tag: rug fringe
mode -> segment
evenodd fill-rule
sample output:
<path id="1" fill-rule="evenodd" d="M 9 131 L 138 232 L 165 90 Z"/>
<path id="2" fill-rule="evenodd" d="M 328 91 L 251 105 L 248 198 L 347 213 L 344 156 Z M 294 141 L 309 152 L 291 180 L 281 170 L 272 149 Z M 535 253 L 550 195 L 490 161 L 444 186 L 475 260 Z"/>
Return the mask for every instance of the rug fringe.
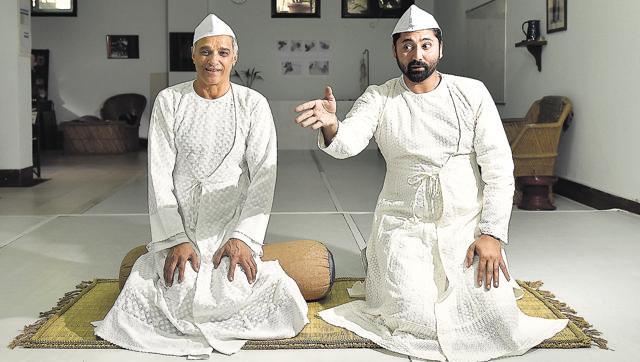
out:
<path id="1" fill-rule="evenodd" d="M 606 339 L 599 337 L 603 334 L 596 329 L 582 317 L 578 316 L 576 311 L 565 303 L 555 299 L 555 295 L 548 291 L 539 289 L 544 283 L 541 281 L 534 281 L 530 282 L 522 282 L 533 289 L 541 295 L 545 297 L 545 300 L 555 307 L 557 309 L 591 339 L 592 343 L 602 349 L 609 350 L 608 346 L 608 342 Z"/>
<path id="2" fill-rule="evenodd" d="M 27 344 L 30 339 L 35 335 L 40 328 L 52 318 L 67 309 L 76 298 L 80 297 L 86 291 L 88 287 L 95 284 L 96 280 L 91 281 L 83 281 L 77 285 L 75 290 L 65 293 L 65 295 L 59 299 L 56 305 L 48 311 L 39 313 L 39 319 L 35 322 L 24 327 L 23 331 L 17 336 L 13 340 L 8 346 L 10 349 L 14 349 L 15 347 Z"/>

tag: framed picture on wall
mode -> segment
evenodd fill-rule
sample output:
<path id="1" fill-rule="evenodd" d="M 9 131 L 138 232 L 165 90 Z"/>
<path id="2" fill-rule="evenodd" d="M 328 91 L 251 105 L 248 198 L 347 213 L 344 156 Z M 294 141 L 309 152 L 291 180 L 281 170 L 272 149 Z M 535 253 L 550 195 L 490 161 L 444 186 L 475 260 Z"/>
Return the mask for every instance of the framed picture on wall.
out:
<path id="1" fill-rule="evenodd" d="M 567 0 L 547 0 L 547 33 L 550 33 L 567 30 Z"/>
<path id="2" fill-rule="evenodd" d="M 342 0 L 342 18 L 366 18 L 371 17 L 371 9 L 369 6 L 369 0 Z"/>
<path id="3" fill-rule="evenodd" d="M 175 72 L 195 72 L 195 66 L 191 57 L 191 50 L 194 34 L 193 32 L 171 32 L 169 35 L 169 53 L 170 71 Z"/>
<path id="4" fill-rule="evenodd" d="M 271 5 L 272 11 L 271 18 L 288 18 L 311 17 L 320 18 L 320 0 L 271 0 Z"/>
<path id="5" fill-rule="evenodd" d="M 342 18 L 400 18 L 405 11 L 414 3 L 414 0 L 341 0 L 342 4 Z"/>
<path id="6" fill-rule="evenodd" d="M 77 0 L 31 0 L 31 16 L 66 16 L 77 17 Z"/>
<path id="7" fill-rule="evenodd" d="M 112 59 L 135 59 L 139 58 L 139 44 L 138 35 L 106 35 L 107 47 L 107 58 Z"/>

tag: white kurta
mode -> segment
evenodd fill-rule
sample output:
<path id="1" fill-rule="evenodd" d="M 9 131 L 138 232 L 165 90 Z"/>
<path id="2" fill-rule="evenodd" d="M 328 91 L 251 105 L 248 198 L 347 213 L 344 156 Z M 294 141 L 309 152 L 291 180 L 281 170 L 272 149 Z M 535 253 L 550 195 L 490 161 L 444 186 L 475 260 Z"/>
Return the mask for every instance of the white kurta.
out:
<path id="1" fill-rule="evenodd" d="M 475 286 L 478 259 L 469 269 L 464 267 L 466 250 L 481 233 L 492 235 L 506 243 L 514 188 L 511 152 L 497 110 L 489 93 L 480 81 L 444 74 L 441 83 L 431 92 L 416 95 L 406 87 L 402 78 L 393 79 L 380 86 L 370 86 L 356 102 L 327 148 L 320 133 L 318 146 L 335 158 L 345 158 L 358 154 L 374 136 L 386 161 L 387 169 L 384 185 L 377 202 L 372 232 L 367 247 L 366 300 L 353 302 L 319 313 L 329 323 L 346 328 L 389 350 L 430 360 L 476 361 L 523 353 L 564 328 L 568 320 L 547 320 L 525 316 L 516 306 L 517 282 L 508 283 L 500 271 L 501 287 L 487 290 Z"/>
<path id="2" fill-rule="evenodd" d="M 114 306 L 95 330 L 96 335 L 127 349 L 175 355 L 208 355 L 213 349 L 226 354 L 236 353 L 248 339 L 276 339 L 293 337 L 308 323 L 307 306 L 295 282 L 285 274 L 277 261 L 261 262 L 260 257 L 272 203 L 276 177 L 276 137 L 271 112 L 265 98 L 253 90 L 234 84 L 224 96 L 214 100 L 202 99 L 195 92 L 190 81 L 162 90 L 155 101 L 149 131 L 149 208 L 152 239 L 147 247 L 149 252 L 138 259 Z M 257 280 L 251 285 L 238 265 L 233 283 L 226 278 L 230 260 L 225 257 L 217 269 L 213 269 L 212 256 L 229 238 L 240 238 L 252 248 L 258 268 Z M 178 284 L 177 269 L 172 287 L 165 285 L 163 270 L 168 247 L 190 240 L 202 259 L 198 274 L 187 262 L 184 282 Z"/>

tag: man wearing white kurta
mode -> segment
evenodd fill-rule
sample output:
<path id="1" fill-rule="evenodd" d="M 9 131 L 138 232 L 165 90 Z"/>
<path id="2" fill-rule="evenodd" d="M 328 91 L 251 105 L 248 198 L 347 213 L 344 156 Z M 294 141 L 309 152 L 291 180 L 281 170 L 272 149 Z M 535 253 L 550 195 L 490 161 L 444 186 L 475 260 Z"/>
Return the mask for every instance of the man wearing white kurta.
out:
<path id="1" fill-rule="evenodd" d="M 307 306 L 295 282 L 287 276 L 277 262 L 262 262 L 260 258 L 271 207 L 276 177 L 276 135 L 271 113 L 266 98 L 251 89 L 230 83 L 230 72 L 237 59 L 237 43 L 233 31 L 212 13 L 195 30 L 192 54 L 197 73 L 196 80 L 172 86 L 160 92 L 154 104 L 149 133 L 149 209 L 152 239 L 147 247 L 149 252 L 138 259 L 114 306 L 96 329 L 96 335 L 124 348 L 140 351 L 176 355 L 209 355 L 213 349 L 226 354 L 236 353 L 248 339 L 276 339 L 293 337 L 308 323 Z"/>
<path id="2" fill-rule="evenodd" d="M 525 316 L 516 306 L 516 296 L 522 295 L 516 283 L 510 279 L 501 242 L 506 245 L 514 185 L 511 152 L 492 98 L 483 84 L 478 81 L 437 72 L 436 67 L 442 55 L 441 31 L 433 16 L 412 5 L 398 22 L 393 32 L 393 52 L 403 75 L 378 86 L 370 86 L 356 102 L 344 121 L 339 122 L 335 116 L 336 104 L 330 88 L 325 88 L 325 99 L 308 102 L 297 107 L 298 115 L 296 122 L 303 126 L 321 130 L 318 142 L 321 149 L 336 158 L 346 158 L 360 153 L 374 136 L 387 164 L 385 182 L 377 202 L 372 232 L 366 248 L 367 271 L 365 284 L 366 298 L 319 313 L 329 323 L 346 328 L 389 350 L 429 360 L 474 361 L 521 354 L 564 328 L 568 320 L 547 320 Z"/>

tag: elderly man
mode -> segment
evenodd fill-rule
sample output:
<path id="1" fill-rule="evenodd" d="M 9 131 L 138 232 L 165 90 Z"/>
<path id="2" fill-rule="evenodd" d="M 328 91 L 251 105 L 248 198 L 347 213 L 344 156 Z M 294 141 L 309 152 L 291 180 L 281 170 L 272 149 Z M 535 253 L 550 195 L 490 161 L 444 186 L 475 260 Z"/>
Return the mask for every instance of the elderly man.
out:
<path id="1" fill-rule="evenodd" d="M 325 99 L 307 102 L 297 107 L 296 123 L 319 130 L 319 147 L 335 158 L 347 158 L 362 151 L 374 135 L 387 164 L 385 182 L 377 203 L 372 231 L 366 250 L 367 272 L 365 284 L 366 300 L 353 302 L 322 312 L 321 317 L 329 323 L 346 328 L 389 350 L 429 360 L 484 360 L 523 353 L 564 328 L 568 320 L 545 320 L 526 316 L 516 306 L 516 296 L 522 295 L 516 283 L 510 279 L 502 244 L 506 244 L 514 184 L 511 152 L 492 98 L 482 82 L 437 72 L 436 67 L 443 54 L 441 30 L 433 16 L 412 5 L 398 22 L 393 32 L 393 54 L 403 75 L 378 86 L 370 86 L 356 102 L 344 121 L 337 121 L 335 100 L 329 87 L 325 88 Z"/>
<path id="2" fill-rule="evenodd" d="M 195 80 L 172 86 L 160 92 L 154 104 L 149 133 L 149 210 L 152 239 L 147 247 L 149 251 L 136 262 L 129 278 L 114 306 L 95 331 L 98 336 L 127 349 L 175 355 L 209 355 L 213 349 L 226 354 L 236 353 L 248 339 L 277 339 L 293 337 L 308 323 L 307 306 L 295 282 L 287 276 L 277 262 L 262 262 L 260 258 L 271 207 L 276 177 L 276 135 L 271 113 L 266 99 L 256 91 L 230 83 L 230 73 L 237 60 L 237 43 L 233 30 L 211 13 L 195 30 L 192 57 L 198 75 Z"/>

